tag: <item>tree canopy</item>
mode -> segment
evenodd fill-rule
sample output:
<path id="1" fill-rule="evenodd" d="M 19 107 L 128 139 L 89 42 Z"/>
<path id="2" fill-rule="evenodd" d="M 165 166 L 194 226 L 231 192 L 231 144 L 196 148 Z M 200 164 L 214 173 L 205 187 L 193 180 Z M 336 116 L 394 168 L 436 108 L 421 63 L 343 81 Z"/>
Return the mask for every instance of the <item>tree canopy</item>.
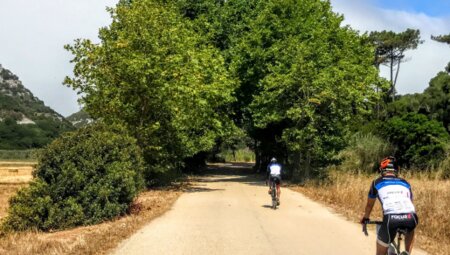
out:
<path id="1" fill-rule="evenodd" d="M 349 136 L 372 120 L 371 113 L 382 97 L 395 96 L 395 86 L 401 61 L 405 61 L 405 51 L 417 48 L 421 41 L 419 31 L 411 29 L 398 33 L 387 31 L 362 34 L 342 24 L 343 16 L 333 12 L 330 2 L 318 0 L 205 0 L 201 1 L 187 0 L 166 1 L 160 0 L 123 0 L 110 10 L 113 20 L 111 25 L 99 31 L 100 43 L 95 44 L 88 40 L 79 40 L 66 48 L 74 54 L 74 77 L 66 79 L 65 84 L 80 92 L 86 111 L 94 118 L 125 125 L 136 138 L 144 153 L 150 173 L 163 172 L 181 167 L 186 158 L 194 159 L 206 151 L 217 150 L 221 145 L 234 150 L 237 144 L 245 140 L 255 151 L 259 170 L 273 156 L 280 158 L 292 176 L 299 179 L 308 178 L 314 171 L 336 161 L 337 153 L 347 145 Z M 384 121 L 410 112 L 416 114 L 431 106 L 424 95 L 404 97 L 386 108 Z M 388 64 L 391 69 L 391 85 L 378 76 L 378 64 Z M 436 105 L 433 116 L 424 113 L 428 118 L 439 121 L 446 118 L 437 108 L 445 112 L 442 99 Z M 440 93 L 445 90 L 443 78 L 438 78 L 426 94 Z M 428 124 L 422 115 L 401 120 Z M 413 98 L 413 104 L 406 101 Z M 244 139 L 245 133 L 251 139 Z"/>
<path id="2" fill-rule="evenodd" d="M 113 20 L 111 25 L 100 30 L 101 44 L 94 44 L 88 40 L 78 40 L 74 45 L 66 47 L 74 54 L 75 77 L 66 79 L 66 84 L 83 94 L 82 101 L 87 112 L 95 118 L 101 118 L 108 122 L 125 124 L 137 138 L 140 145 L 144 150 L 146 160 L 155 172 L 179 165 L 184 158 L 212 148 L 216 139 L 231 123 L 227 117 L 227 104 L 233 101 L 232 93 L 234 84 L 224 65 L 224 61 L 218 50 L 205 43 L 193 27 L 192 23 L 180 16 L 174 5 L 159 1 L 143 0 L 141 1 L 122 1 L 111 12 Z"/>

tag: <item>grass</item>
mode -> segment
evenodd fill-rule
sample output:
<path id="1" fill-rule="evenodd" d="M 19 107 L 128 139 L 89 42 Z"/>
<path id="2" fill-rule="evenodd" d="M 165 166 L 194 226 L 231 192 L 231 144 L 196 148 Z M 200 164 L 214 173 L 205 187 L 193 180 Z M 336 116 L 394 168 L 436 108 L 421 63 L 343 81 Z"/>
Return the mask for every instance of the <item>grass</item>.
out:
<path id="1" fill-rule="evenodd" d="M 416 233 L 418 246 L 432 254 L 441 255 L 450 254 L 450 219 L 449 215 L 450 201 L 450 180 L 443 180 L 435 179 L 425 176 L 410 176 L 407 180 L 411 183 L 414 195 L 414 201 L 419 219 L 419 225 Z M 372 180 L 378 176 L 354 175 L 346 173 L 331 172 L 328 182 L 316 183 L 311 182 L 303 186 L 292 186 L 291 189 L 301 192 L 313 199 L 324 202 L 329 205 L 355 222 L 359 221 L 363 213 L 369 188 Z M 381 208 L 378 201 L 371 215 L 371 219 L 381 219 Z"/>
<path id="2" fill-rule="evenodd" d="M 7 210 L 9 206 L 8 199 L 13 195 L 21 188 L 27 185 L 23 184 L 0 184 L 0 220 L 7 215 Z"/>
<path id="3" fill-rule="evenodd" d="M 245 149 L 241 149 L 234 151 L 234 155 L 232 150 L 230 150 L 224 151 L 219 154 L 219 157 L 223 158 L 226 162 L 255 162 L 255 155 L 253 151 L 247 148 L 243 148 Z"/>
<path id="4" fill-rule="evenodd" d="M 0 150 L 0 160 L 17 161 L 35 161 L 38 150 L 39 149 L 35 149 L 33 150 Z"/>
<path id="5" fill-rule="evenodd" d="M 0 239 L 0 254 L 16 255 L 23 254 L 83 254 L 107 254 L 113 250 L 121 241 L 129 237 L 148 222 L 170 209 L 173 204 L 182 192 L 180 188 L 173 187 L 166 189 L 148 191 L 141 193 L 133 205 L 130 215 L 122 217 L 112 221 L 92 226 L 75 228 L 70 230 L 51 233 L 33 232 L 15 233 L 7 235 L 3 235 Z M 0 193 L 2 201 L 13 193 L 14 187 L 9 193 Z M 5 215 L 5 208 L 0 208 Z"/>
<path id="6" fill-rule="evenodd" d="M 18 184 L 25 184 L 29 182 L 32 178 L 32 172 L 35 167 L 36 162 L 19 161 L 11 161 L 0 161 L 0 184 L 12 184 L 10 185 Z"/>

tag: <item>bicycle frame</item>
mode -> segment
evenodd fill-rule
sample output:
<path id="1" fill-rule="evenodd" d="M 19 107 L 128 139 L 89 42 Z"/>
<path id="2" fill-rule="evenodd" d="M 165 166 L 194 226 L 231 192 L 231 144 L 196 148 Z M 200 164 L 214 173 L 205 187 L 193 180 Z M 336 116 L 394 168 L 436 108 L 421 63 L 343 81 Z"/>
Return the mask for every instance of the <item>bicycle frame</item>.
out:
<path id="1" fill-rule="evenodd" d="M 271 181 L 271 189 L 272 205 L 272 209 L 276 209 L 277 205 L 277 192 L 276 185 L 275 181 Z"/>
<path id="2" fill-rule="evenodd" d="M 407 232 L 402 229 L 397 229 L 397 241 L 393 240 L 392 241 L 389 245 L 388 251 L 388 255 L 408 255 L 410 254 L 406 251 L 401 252 L 401 242 L 403 239 L 403 235 L 407 234 L 405 233 Z M 363 231 L 366 236 L 368 236 L 367 225 L 368 224 L 376 224 L 377 226 L 377 232 L 378 230 L 378 226 L 379 226 L 384 222 L 380 221 L 369 221 L 364 224 L 363 225 Z"/>

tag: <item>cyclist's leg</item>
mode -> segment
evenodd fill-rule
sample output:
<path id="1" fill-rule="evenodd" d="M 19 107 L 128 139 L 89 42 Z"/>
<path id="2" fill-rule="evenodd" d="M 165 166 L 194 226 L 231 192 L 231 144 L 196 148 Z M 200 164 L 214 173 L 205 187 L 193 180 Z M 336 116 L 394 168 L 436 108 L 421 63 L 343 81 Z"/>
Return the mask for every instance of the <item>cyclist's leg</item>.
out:
<path id="1" fill-rule="evenodd" d="M 409 221 L 405 223 L 408 225 L 406 226 L 409 230 L 407 234 L 405 236 L 405 249 L 410 253 L 412 252 L 412 248 L 413 248 L 415 232 L 414 231 L 415 228 L 418 224 L 418 218 L 416 214 L 412 214 L 412 219 L 409 219 Z"/>
<path id="2" fill-rule="evenodd" d="M 395 236 L 395 232 L 392 232 L 392 226 L 391 222 L 390 215 L 384 215 L 383 220 L 383 221 L 377 234 L 377 238 L 376 253 L 378 255 L 386 255 L 389 245 Z"/>
<path id="3" fill-rule="evenodd" d="M 405 236 L 405 247 L 406 251 L 407 251 L 411 254 L 414 242 L 414 236 L 415 234 L 413 229 L 412 231 L 408 232 Z"/>
<path id="4" fill-rule="evenodd" d="M 278 200 L 280 197 L 281 193 L 280 184 L 281 186 L 281 182 L 282 181 L 278 180 L 276 186 L 277 190 L 277 194 Z"/>
<path id="5" fill-rule="evenodd" d="M 385 246 L 381 244 L 377 241 L 376 250 L 376 255 L 386 255 L 388 250 L 388 247 L 385 247 Z"/>
<path id="6" fill-rule="evenodd" d="M 268 193 L 271 194 L 272 181 L 273 181 L 271 176 L 269 176 L 269 189 Z"/>

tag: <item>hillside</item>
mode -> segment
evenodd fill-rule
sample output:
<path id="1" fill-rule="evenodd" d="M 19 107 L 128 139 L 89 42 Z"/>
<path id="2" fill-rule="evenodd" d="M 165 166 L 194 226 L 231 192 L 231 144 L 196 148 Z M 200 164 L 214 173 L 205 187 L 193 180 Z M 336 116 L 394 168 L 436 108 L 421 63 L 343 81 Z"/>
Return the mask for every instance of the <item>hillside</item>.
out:
<path id="1" fill-rule="evenodd" d="M 17 76 L 7 69 L 3 68 L 0 64 L 0 149 L 23 149 L 38 148 L 47 144 L 61 133 L 73 129 L 73 125 L 64 118 L 64 117 L 48 107 L 28 90 L 24 86 Z"/>
<path id="2" fill-rule="evenodd" d="M 72 123 L 72 125 L 76 128 L 80 128 L 87 125 L 93 121 L 93 120 L 88 113 L 82 110 L 79 111 L 67 117 L 66 116 L 66 120 Z"/>

